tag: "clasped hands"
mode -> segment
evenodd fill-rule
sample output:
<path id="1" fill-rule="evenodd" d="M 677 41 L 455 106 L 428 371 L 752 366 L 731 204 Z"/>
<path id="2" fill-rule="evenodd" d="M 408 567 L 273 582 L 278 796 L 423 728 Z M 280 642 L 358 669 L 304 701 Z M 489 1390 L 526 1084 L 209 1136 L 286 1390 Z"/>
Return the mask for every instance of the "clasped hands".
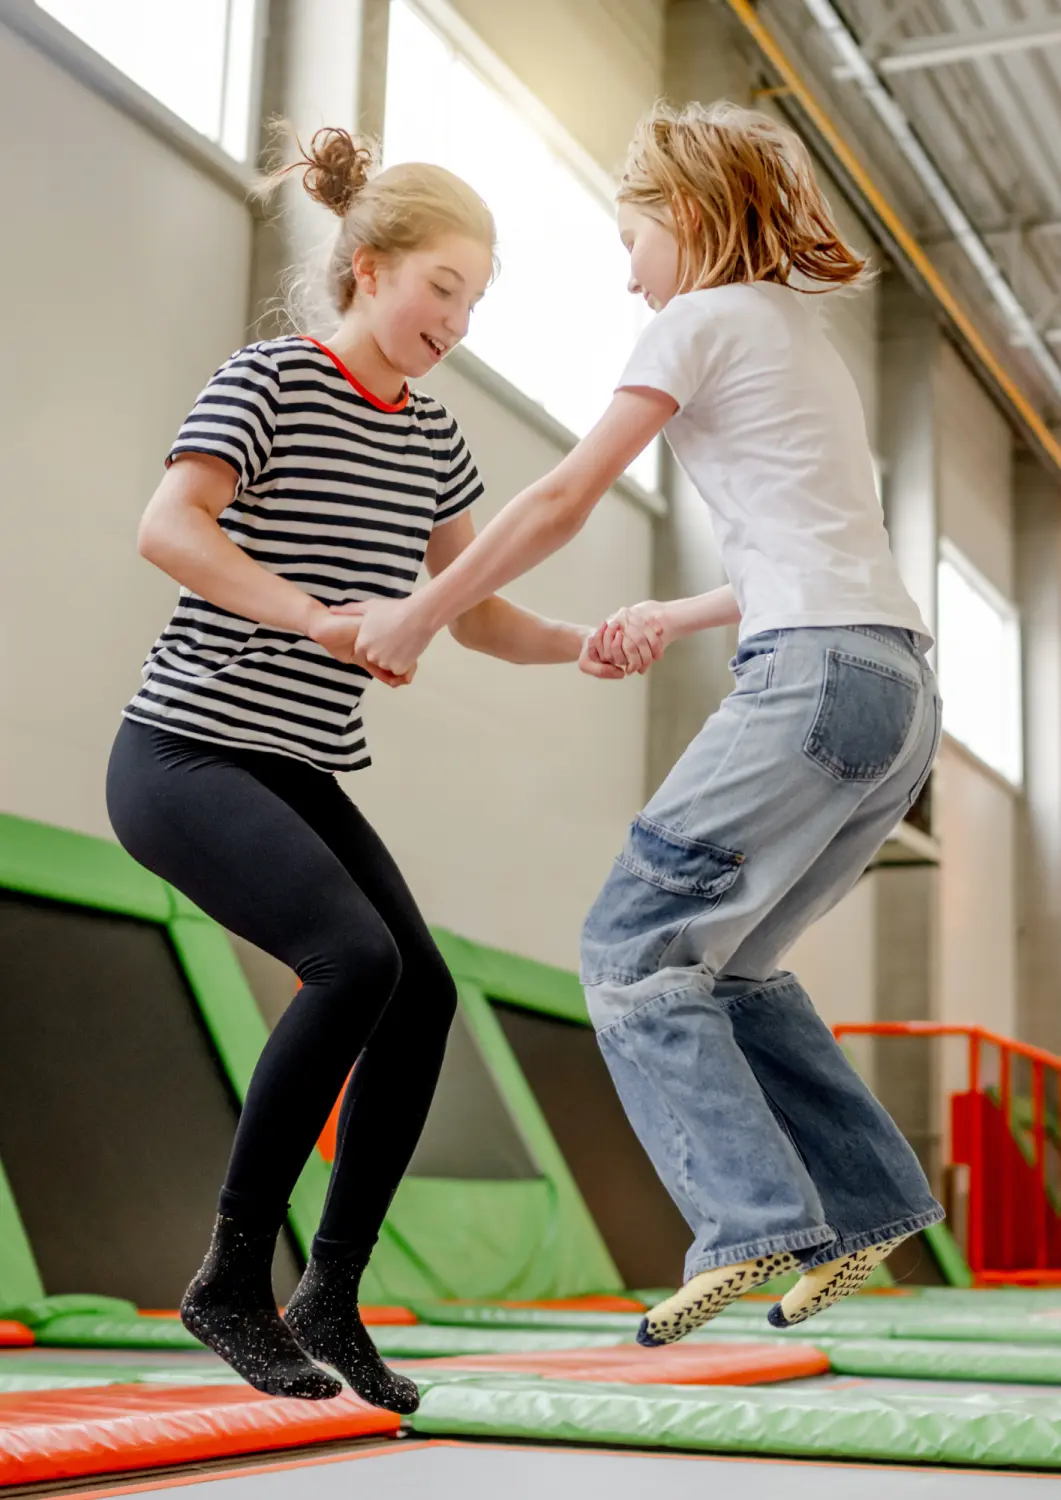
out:
<path id="1" fill-rule="evenodd" d="M 398 687 L 412 682 L 419 658 L 435 633 L 418 618 L 415 597 L 400 600 L 374 600 L 321 609 L 314 616 L 307 634 L 339 661 L 358 665 L 389 687 Z M 585 631 L 577 664 L 585 674 L 602 679 L 617 679 L 645 672 L 661 656 L 673 637 L 664 607 L 652 600 L 621 609 L 594 629 Z"/>

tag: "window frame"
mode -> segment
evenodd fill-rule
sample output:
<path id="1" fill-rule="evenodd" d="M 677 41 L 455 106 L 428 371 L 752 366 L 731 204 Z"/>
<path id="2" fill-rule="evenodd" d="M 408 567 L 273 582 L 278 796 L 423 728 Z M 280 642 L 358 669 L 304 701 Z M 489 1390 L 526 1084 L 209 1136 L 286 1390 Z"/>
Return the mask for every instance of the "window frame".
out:
<path id="1" fill-rule="evenodd" d="M 944 563 L 992 609 L 1007 628 L 1016 634 L 1016 665 L 1018 676 L 1016 699 L 1017 758 L 1018 768 L 1016 778 L 986 759 L 947 725 L 945 700 L 943 732 L 948 741 L 956 747 L 1013 794 L 1021 794 L 1025 784 L 1025 758 L 1023 627 L 1020 609 L 979 570 L 969 557 L 948 537 L 941 537 L 937 549 L 936 591 L 937 601 L 937 657 L 941 682 L 946 671 L 941 614 L 939 606 L 940 593 L 939 576 Z"/>
<path id="2" fill-rule="evenodd" d="M 238 161 L 187 122 L 32 0 L 7 0 L 0 14 L 0 24 L 49 58 L 62 69 L 177 152 L 253 212 L 258 212 L 251 194 L 256 182 L 253 149 L 247 162 Z M 250 130 L 260 116 L 264 73 L 268 0 L 256 0 L 255 48 L 249 105 Z"/>

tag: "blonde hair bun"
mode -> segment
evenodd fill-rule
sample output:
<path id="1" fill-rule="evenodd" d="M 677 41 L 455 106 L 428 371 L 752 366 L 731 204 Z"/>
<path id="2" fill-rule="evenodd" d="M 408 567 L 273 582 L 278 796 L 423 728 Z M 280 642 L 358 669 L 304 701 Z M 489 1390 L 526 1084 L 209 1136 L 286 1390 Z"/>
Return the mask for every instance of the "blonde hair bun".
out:
<path id="1" fill-rule="evenodd" d="M 325 127 L 315 132 L 307 152 L 298 141 L 301 157 L 291 165 L 293 170 L 301 170 L 302 183 L 310 197 L 341 218 L 346 215 L 359 192 L 364 188 L 377 165 L 377 153 L 373 143 L 356 138 L 341 127 Z"/>

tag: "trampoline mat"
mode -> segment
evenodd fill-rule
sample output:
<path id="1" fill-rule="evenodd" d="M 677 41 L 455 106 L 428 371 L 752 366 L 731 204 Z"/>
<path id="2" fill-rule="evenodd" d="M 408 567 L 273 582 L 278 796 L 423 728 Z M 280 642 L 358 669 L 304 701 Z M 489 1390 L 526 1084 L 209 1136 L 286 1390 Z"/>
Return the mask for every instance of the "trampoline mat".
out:
<path id="1" fill-rule="evenodd" d="M 1036 1500 L 1057 1494 L 1057 1477 L 968 1471 L 694 1457 L 434 1442 L 365 1452 L 345 1459 L 283 1465 L 230 1476 L 196 1476 L 193 1489 L 206 1500 L 349 1500 L 350 1496 L 369 1495 L 378 1500 L 494 1500 L 501 1494 L 508 1500 L 584 1500 L 587 1495 L 607 1495 L 610 1500 L 639 1500 L 659 1490 L 670 1500 L 698 1500 L 739 1488 L 743 1500 L 848 1500 L 856 1492 L 861 1500 L 894 1500 L 900 1483 L 908 1500 Z M 83 1500 L 143 1492 L 137 1489 L 93 1489 Z"/>

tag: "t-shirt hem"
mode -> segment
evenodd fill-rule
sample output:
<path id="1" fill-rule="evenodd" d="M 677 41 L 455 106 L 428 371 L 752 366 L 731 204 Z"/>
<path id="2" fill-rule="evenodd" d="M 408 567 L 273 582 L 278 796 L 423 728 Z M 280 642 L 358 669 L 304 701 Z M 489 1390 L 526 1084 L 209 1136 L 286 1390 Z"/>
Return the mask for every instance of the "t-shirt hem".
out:
<path id="1" fill-rule="evenodd" d="M 870 610 L 850 611 L 836 611 L 750 616 L 742 617 L 738 636 L 742 642 L 752 636 L 768 631 L 807 628 L 883 627 L 909 630 L 917 636 L 926 650 L 936 643 L 919 616 Z"/>
<path id="2" fill-rule="evenodd" d="M 335 766 L 316 761 L 304 753 L 276 744 L 253 743 L 189 728 L 180 719 L 172 719 L 163 714 L 153 717 L 137 713 L 131 704 L 122 710 L 122 717 L 150 728 L 162 729 L 169 733 L 234 750 L 256 752 L 269 755 L 280 755 L 300 762 L 326 774 L 343 774 L 369 768 L 372 763 L 371 756 L 367 754 L 348 765 Z"/>

